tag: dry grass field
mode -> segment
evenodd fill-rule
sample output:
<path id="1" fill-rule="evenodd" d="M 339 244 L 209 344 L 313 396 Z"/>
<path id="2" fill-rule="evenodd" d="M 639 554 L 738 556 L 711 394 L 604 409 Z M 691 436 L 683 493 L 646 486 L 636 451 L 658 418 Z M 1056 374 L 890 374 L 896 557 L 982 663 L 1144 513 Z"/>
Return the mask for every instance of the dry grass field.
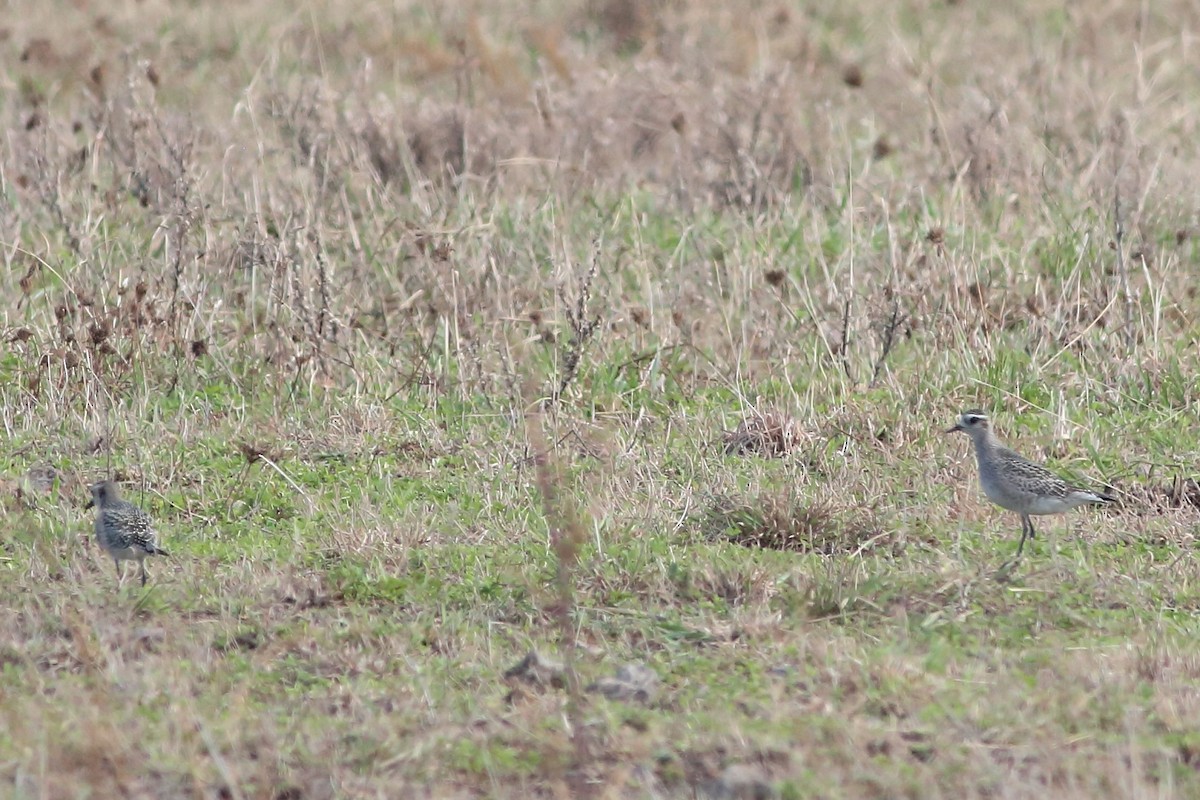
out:
<path id="1" fill-rule="evenodd" d="M 13 0 L 0 17 L 0 509 L 0 796 L 16 798 L 1064 798 L 1200 797 L 1200 401 L 1200 10 L 1184 0 L 997 3 L 944 0 L 720 3 L 715 0 L 217 2 Z M 1044 518 L 1020 565 L 1006 573 L 1021 523 L 980 494 L 968 440 L 941 433 L 964 407 L 985 407 L 1004 441 L 1073 480 L 1118 495 L 1120 506 Z M 94 539 L 87 484 L 109 474 L 156 520 L 169 558 L 151 559 L 147 588 L 118 577 Z"/>

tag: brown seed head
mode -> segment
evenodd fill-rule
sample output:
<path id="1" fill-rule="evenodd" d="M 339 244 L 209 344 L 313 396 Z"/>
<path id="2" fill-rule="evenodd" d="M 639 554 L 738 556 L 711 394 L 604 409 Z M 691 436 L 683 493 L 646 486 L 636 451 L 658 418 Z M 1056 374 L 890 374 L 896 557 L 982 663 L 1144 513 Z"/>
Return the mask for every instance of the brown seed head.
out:
<path id="1" fill-rule="evenodd" d="M 107 322 L 102 322 L 94 323 L 89 327 L 89 335 L 93 344 L 97 345 L 105 341 L 111 335 L 111 329 Z"/>
<path id="2" fill-rule="evenodd" d="M 255 463 L 263 456 L 267 454 L 266 450 L 258 447 L 247 442 L 238 443 L 239 450 L 248 463 Z"/>

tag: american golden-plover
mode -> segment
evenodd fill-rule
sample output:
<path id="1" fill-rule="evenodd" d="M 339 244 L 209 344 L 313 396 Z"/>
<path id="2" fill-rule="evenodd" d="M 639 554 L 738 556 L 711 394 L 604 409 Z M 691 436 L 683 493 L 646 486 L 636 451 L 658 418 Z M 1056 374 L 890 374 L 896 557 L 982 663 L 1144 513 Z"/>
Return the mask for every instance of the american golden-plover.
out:
<path id="1" fill-rule="evenodd" d="M 987 413 L 973 409 L 962 412 L 955 425 L 945 432 L 964 432 L 972 439 L 977 460 L 980 483 L 984 492 L 991 501 L 1005 509 L 1018 512 L 1022 520 L 1022 535 L 1014 561 L 1020 558 L 1026 539 L 1036 536 L 1031 516 L 1057 514 L 1085 504 L 1102 504 L 1114 502 L 1115 498 L 1109 495 L 1072 486 L 1044 467 L 1028 460 L 1003 445 L 992 432 Z"/>
<path id="2" fill-rule="evenodd" d="M 139 562 L 142 587 L 146 582 L 144 559 L 149 555 L 170 555 L 157 545 L 157 534 L 149 516 L 131 503 L 120 498 L 116 485 L 110 479 L 95 483 L 91 487 L 92 498 L 85 508 L 97 507 L 95 526 L 96 536 L 103 549 L 113 558 L 117 569 L 119 584 L 122 578 L 121 561 L 135 559 Z"/>

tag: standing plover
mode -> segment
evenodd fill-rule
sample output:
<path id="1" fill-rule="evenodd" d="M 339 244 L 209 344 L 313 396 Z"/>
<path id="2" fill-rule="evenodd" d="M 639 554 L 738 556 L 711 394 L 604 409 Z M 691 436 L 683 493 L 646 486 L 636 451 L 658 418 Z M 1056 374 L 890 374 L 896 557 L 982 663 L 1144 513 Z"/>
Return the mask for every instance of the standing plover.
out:
<path id="1" fill-rule="evenodd" d="M 131 503 L 120 498 L 116 485 L 111 480 L 104 480 L 91 485 L 91 498 L 86 508 L 97 507 L 95 529 L 98 542 L 114 560 L 117 570 L 119 584 L 122 578 L 121 561 L 135 559 L 139 562 L 142 587 L 146 582 L 144 559 L 149 555 L 170 555 L 157 545 L 157 534 L 149 516 Z"/>
<path id="2" fill-rule="evenodd" d="M 980 483 L 987 497 L 998 506 L 1021 514 L 1022 535 L 1014 561 L 1020 558 L 1026 539 L 1036 536 L 1031 516 L 1062 513 L 1080 505 L 1113 503 L 1116 499 L 1109 495 L 1072 486 L 1044 467 L 1028 460 L 1002 444 L 991 430 L 987 413 L 975 409 L 964 411 L 953 426 L 945 432 L 963 432 L 971 437 L 977 459 Z"/>

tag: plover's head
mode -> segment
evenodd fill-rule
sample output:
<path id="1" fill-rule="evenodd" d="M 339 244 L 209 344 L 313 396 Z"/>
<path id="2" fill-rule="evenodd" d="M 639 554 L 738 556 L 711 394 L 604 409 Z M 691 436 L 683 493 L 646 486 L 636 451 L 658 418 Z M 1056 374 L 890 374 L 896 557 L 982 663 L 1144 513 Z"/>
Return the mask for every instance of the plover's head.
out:
<path id="1" fill-rule="evenodd" d="M 85 508 L 90 508 L 94 506 L 103 508 L 108 504 L 120 498 L 115 484 L 110 480 L 104 480 L 92 484 L 90 488 L 91 494 L 91 500 L 86 504 Z"/>
<path id="2" fill-rule="evenodd" d="M 989 418 L 984 411 L 977 409 L 971 409 L 963 412 L 958 418 L 955 425 L 945 431 L 945 433 L 958 432 L 963 432 L 973 436 L 989 430 Z"/>

